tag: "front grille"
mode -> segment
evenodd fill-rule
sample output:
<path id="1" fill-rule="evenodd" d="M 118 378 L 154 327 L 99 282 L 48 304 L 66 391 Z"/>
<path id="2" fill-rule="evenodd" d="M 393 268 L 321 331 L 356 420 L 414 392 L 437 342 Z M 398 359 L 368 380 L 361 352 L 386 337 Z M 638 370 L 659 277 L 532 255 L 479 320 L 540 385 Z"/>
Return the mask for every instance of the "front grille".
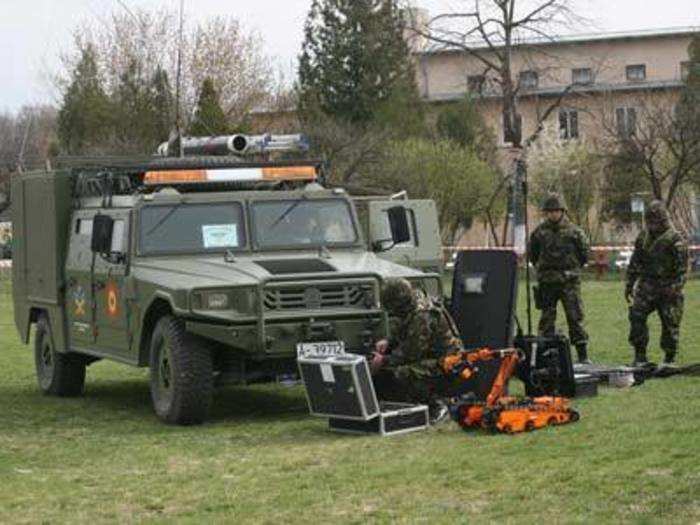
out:
<path id="1" fill-rule="evenodd" d="M 353 283 L 349 284 L 336 284 L 323 284 L 288 286 L 276 286 L 265 289 L 263 296 L 263 303 L 266 311 L 315 310 L 329 308 L 348 308 L 359 309 L 373 306 L 373 288 L 372 284 Z"/>

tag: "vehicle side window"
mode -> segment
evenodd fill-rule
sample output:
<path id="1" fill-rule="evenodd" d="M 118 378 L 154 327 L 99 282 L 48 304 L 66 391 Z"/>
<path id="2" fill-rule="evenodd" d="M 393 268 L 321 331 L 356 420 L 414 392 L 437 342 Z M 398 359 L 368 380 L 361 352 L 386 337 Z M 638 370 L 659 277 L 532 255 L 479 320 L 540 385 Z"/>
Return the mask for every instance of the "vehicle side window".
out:
<path id="1" fill-rule="evenodd" d="M 79 218 L 76 222 L 76 233 L 79 235 L 91 236 L 93 227 L 93 220 L 89 219 Z"/>
<path id="2" fill-rule="evenodd" d="M 418 246 L 417 230 L 414 210 L 410 209 L 406 209 L 408 220 L 410 235 L 410 240 L 396 245 L 398 247 L 414 247 Z M 381 226 L 382 238 L 391 239 L 391 230 L 389 220 L 388 211 L 384 211 L 382 214 Z"/>
<path id="3" fill-rule="evenodd" d="M 119 219 L 114 221 L 111 244 L 111 251 L 114 253 L 124 253 L 125 249 L 125 220 Z"/>

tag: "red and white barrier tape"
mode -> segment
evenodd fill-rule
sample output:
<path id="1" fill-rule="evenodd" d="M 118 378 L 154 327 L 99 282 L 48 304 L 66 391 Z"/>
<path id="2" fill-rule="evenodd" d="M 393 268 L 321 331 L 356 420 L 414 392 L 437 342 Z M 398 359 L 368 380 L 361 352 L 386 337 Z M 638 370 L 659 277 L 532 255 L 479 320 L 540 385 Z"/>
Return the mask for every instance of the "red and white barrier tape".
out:
<path id="1" fill-rule="evenodd" d="M 496 246 L 448 246 L 443 247 L 443 251 L 490 251 L 515 251 L 515 248 L 511 246 L 500 247 Z M 593 251 L 630 251 L 634 250 L 634 246 L 594 246 L 590 248 Z M 700 250 L 700 245 L 691 245 L 688 249 L 695 251 Z"/>

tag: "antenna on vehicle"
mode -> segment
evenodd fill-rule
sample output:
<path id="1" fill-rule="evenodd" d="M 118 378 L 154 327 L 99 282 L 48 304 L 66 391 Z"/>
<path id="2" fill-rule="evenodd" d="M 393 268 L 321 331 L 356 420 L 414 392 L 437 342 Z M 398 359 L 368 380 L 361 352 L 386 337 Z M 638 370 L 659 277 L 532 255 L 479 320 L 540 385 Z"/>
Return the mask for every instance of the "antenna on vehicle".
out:
<path id="1" fill-rule="evenodd" d="M 29 133 L 35 117 L 34 111 L 31 111 L 29 116 L 23 137 L 17 163 L 17 170 L 22 173 L 24 169 L 24 159 Z"/>
<path id="2" fill-rule="evenodd" d="M 182 145 L 181 114 L 181 86 L 182 54 L 182 46 L 184 26 L 184 0 L 180 0 L 179 38 L 178 42 L 177 63 L 176 86 L 176 107 L 175 130 L 175 136 L 174 141 L 170 141 L 172 146 L 177 147 L 177 157 L 184 157 L 184 153 Z"/>

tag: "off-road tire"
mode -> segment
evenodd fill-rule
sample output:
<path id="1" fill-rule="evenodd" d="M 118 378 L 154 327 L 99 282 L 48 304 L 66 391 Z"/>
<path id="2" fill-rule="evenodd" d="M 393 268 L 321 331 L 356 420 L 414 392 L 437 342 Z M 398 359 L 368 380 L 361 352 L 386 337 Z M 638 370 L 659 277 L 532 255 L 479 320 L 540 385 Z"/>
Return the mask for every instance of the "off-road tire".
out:
<path id="1" fill-rule="evenodd" d="M 34 347 L 35 364 L 38 384 L 41 391 L 47 395 L 63 397 L 75 397 L 80 396 L 84 393 L 86 369 L 85 359 L 81 355 L 56 352 L 52 333 L 49 321 L 45 315 L 41 315 L 36 324 Z"/>
<path id="2" fill-rule="evenodd" d="M 152 401 L 155 412 L 160 419 L 169 424 L 188 425 L 202 424 L 208 416 L 213 394 L 213 362 L 211 350 L 197 337 L 187 333 L 182 321 L 169 315 L 161 318 L 156 325 L 151 339 L 150 358 L 150 388 Z"/>

